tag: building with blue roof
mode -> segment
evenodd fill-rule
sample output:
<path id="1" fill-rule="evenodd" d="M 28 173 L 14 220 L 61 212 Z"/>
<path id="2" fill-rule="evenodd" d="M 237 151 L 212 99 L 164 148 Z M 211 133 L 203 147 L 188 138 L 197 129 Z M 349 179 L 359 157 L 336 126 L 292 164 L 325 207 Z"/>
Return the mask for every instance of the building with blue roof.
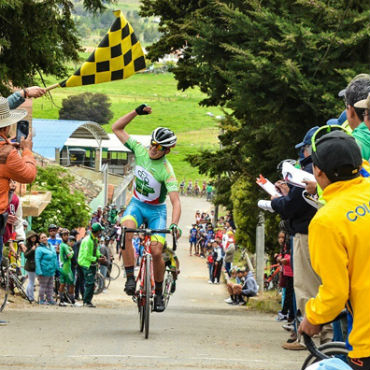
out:
<path id="1" fill-rule="evenodd" d="M 33 131 L 35 134 L 33 140 L 33 151 L 44 157 L 55 161 L 63 166 L 78 165 L 94 168 L 98 171 L 101 171 L 102 165 L 106 163 L 108 166 L 108 171 L 116 174 L 123 175 L 128 172 L 133 160 L 133 153 L 121 143 L 114 134 L 107 134 L 105 130 L 97 123 L 90 121 L 66 120 L 40 119 L 33 117 L 32 124 Z M 131 135 L 138 141 L 142 143 L 147 147 L 150 145 L 150 136 Z"/>

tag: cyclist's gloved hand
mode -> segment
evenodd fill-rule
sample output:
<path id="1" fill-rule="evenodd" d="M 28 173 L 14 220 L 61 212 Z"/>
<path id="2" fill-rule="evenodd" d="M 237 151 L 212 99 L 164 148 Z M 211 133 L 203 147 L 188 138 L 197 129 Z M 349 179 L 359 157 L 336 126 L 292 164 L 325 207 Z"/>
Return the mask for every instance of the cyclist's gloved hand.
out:
<path id="1" fill-rule="evenodd" d="M 177 239 L 181 237 L 182 233 L 182 231 L 178 226 L 178 225 L 173 223 L 173 225 L 172 223 L 169 227 L 170 230 L 175 231 L 177 235 Z"/>
<path id="2" fill-rule="evenodd" d="M 150 113 L 150 110 L 146 109 L 146 110 L 143 109 L 147 107 L 147 105 L 146 104 L 142 104 L 135 109 L 135 110 L 138 115 L 146 115 Z M 149 106 L 148 108 L 150 108 Z"/>

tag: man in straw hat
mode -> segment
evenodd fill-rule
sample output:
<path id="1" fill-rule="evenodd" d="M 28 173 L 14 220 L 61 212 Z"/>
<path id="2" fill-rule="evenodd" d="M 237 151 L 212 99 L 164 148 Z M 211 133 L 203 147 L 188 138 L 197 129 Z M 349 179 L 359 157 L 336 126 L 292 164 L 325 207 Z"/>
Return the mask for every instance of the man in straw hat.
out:
<path id="1" fill-rule="evenodd" d="M 14 143 L 10 142 L 9 137 L 10 130 L 12 125 L 21 120 L 27 115 L 27 111 L 22 109 L 17 109 L 11 110 L 7 99 L 0 96 L 0 263 L 2 258 L 3 234 L 7 219 L 7 215 L 6 210 L 12 197 L 10 190 L 10 179 L 22 183 L 29 183 L 33 182 L 36 176 L 36 164 L 32 152 L 32 135 L 22 139 L 20 143 Z M 19 147 L 22 151 L 22 155 L 19 155 L 17 148 Z"/>

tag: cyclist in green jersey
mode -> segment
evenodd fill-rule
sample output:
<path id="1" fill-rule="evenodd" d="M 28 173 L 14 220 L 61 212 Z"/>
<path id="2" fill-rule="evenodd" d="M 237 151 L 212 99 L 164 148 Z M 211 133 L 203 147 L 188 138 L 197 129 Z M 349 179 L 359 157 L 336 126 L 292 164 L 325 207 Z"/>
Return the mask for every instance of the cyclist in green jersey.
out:
<path id="1" fill-rule="evenodd" d="M 172 206 L 172 216 L 170 228 L 176 231 L 178 238 L 182 233 L 178 227 L 181 211 L 181 207 L 177 181 L 171 165 L 166 156 L 175 145 L 177 138 L 172 131 L 164 127 L 159 127 L 152 132 L 151 144 L 149 150 L 135 140 L 125 131 L 125 127 L 138 115 L 147 115 L 152 113 L 152 108 L 143 104 L 134 110 L 121 117 L 113 124 L 112 129 L 119 140 L 135 154 L 135 178 L 133 196 L 125 212 L 121 221 L 126 228 L 137 228 L 145 221 L 150 229 L 165 229 L 167 214 L 165 201 L 168 193 Z M 165 237 L 164 233 L 151 236 L 151 251 L 153 258 L 153 264 L 155 288 L 154 310 L 161 313 L 165 308 L 162 292 L 162 288 L 165 268 L 162 253 Z M 132 234 L 128 233 L 126 237 L 126 248 L 123 252 L 123 256 L 127 278 L 124 291 L 129 295 L 135 295 L 136 283 L 134 275 L 135 253 L 132 244 Z"/>

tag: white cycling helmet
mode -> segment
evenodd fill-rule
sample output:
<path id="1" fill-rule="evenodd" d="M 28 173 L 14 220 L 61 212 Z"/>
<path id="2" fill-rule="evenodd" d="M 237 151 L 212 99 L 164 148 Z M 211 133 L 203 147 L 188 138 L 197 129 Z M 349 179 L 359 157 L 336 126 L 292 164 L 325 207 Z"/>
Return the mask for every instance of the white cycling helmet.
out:
<path id="1" fill-rule="evenodd" d="M 163 127 L 157 127 L 152 133 L 152 144 L 158 144 L 164 147 L 169 148 L 175 146 L 177 139 L 177 138 L 173 131 L 167 128 Z"/>

